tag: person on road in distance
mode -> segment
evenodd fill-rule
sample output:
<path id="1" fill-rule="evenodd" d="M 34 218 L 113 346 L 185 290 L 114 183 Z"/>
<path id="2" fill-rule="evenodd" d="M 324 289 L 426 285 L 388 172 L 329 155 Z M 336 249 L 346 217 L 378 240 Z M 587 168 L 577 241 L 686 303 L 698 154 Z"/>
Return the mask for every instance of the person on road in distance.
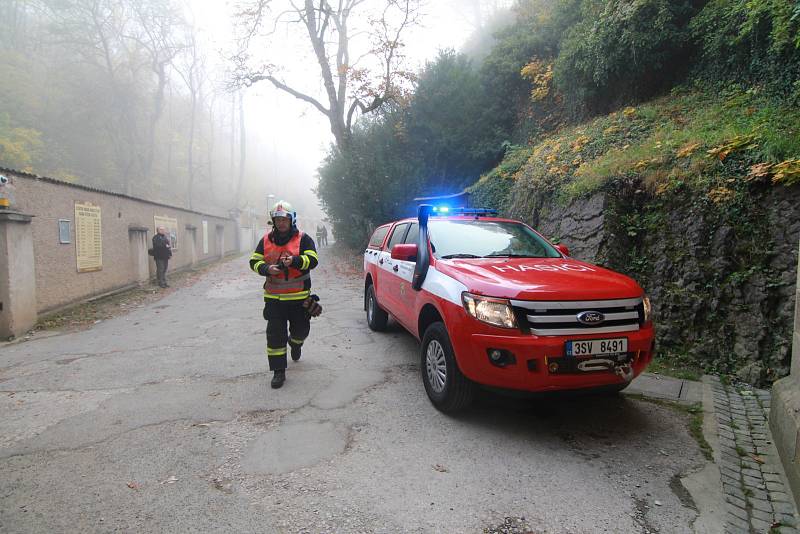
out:
<path id="1" fill-rule="evenodd" d="M 266 321 L 267 353 L 270 370 L 274 372 L 271 384 L 272 388 L 279 388 L 284 384 L 287 364 L 287 341 L 290 348 L 293 362 L 300 359 L 302 346 L 310 331 L 310 318 L 306 307 L 311 287 L 310 270 L 318 266 L 318 257 L 313 238 L 297 229 L 296 214 L 289 203 L 279 200 L 269 213 L 274 228 L 260 240 L 250 258 L 250 269 L 267 279 L 264 284 L 264 306 L 263 316 Z"/>
<path id="2" fill-rule="evenodd" d="M 153 246 L 153 256 L 155 260 L 157 269 L 156 270 L 158 285 L 162 288 L 169 287 L 166 280 L 166 273 L 169 260 L 172 254 L 170 238 L 166 233 L 166 228 L 162 226 L 158 226 L 156 235 L 154 235 L 152 240 Z"/>

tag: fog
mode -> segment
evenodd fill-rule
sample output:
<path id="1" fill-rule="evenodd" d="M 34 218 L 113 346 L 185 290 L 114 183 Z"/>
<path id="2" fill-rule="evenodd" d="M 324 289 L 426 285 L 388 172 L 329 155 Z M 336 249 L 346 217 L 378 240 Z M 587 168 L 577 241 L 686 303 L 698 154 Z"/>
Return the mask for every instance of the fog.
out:
<path id="1" fill-rule="evenodd" d="M 287 199 L 309 220 L 325 218 L 314 192 L 318 168 L 335 141 L 328 119 L 312 106 L 262 80 L 247 87 L 234 87 L 232 58 L 241 47 L 241 21 L 234 16 L 246 3 L 166 0 L 7 0 L 0 3 L 0 89 L 6 97 L 0 106 L 0 165 L 199 210 L 226 213 L 233 208 L 252 208 L 263 214 L 272 200 Z M 416 22 L 402 32 L 402 68 L 415 73 L 441 49 L 460 49 L 468 39 L 475 43 L 490 15 L 511 2 L 496 0 L 431 0 L 421 3 Z M 250 58 L 275 66 L 281 80 L 324 103 L 325 91 L 308 38 L 299 24 L 276 24 L 268 47 L 249 47 Z M 369 21 L 354 19 L 350 56 L 363 60 L 369 56 Z M 370 0 L 364 5 L 374 8 L 383 2 Z M 268 3 L 276 10 L 280 1 Z"/>

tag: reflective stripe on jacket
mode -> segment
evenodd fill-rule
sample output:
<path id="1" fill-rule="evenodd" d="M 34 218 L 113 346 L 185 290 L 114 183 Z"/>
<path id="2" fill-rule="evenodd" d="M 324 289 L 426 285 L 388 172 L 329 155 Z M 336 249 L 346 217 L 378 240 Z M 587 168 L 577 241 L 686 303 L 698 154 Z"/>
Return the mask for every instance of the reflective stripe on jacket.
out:
<path id="1" fill-rule="evenodd" d="M 268 275 L 264 284 L 264 297 L 285 300 L 297 300 L 306 298 L 311 291 L 304 290 L 304 281 L 310 277 L 296 268 L 288 267 L 279 275 L 274 276 Z M 263 251 L 264 260 L 267 265 L 280 264 L 281 259 L 288 256 L 300 256 L 300 243 L 304 232 L 298 232 L 284 245 L 278 245 L 268 239 L 268 234 L 263 237 Z"/>

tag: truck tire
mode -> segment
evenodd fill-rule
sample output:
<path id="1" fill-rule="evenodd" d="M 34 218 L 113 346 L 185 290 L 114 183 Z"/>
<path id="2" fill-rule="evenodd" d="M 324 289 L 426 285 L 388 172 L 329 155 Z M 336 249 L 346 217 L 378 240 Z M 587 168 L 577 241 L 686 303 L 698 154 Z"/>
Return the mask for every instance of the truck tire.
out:
<path id="1" fill-rule="evenodd" d="M 368 327 L 374 331 L 384 331 L 386 328 L 388 320 L 388 313 L 379 307 L 375 293 L 374 285 L 370 284 L 367 288 L 365 295 L 365 305 Z"/>
<path id="2" fill-rule="evenodd" d="M 423 382 L 428 396 L 434 407 L 445 413 L 455 413 L 468 407 L 474 398 L 475 390 L 475 384 L 464 376 L 458 367 L 445 325 L 441 322 L 435 322 L 426 329 L 422 342 L 421 353 L 421 369 Z"/>

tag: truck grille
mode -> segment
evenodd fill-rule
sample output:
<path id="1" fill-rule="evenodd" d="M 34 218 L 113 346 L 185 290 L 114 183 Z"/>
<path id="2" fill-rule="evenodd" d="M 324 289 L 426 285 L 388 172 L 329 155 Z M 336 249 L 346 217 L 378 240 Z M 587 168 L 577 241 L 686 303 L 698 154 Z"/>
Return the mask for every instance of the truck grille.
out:
<path id="1" fill-rule="evenodd" d="M 644 318 L 642 297 L 629 299 L 589 301 L 532 301 L 510 300 L 520 324 L 532 334 L 543 336 L 586 334 L 599 334 L 638 331 Z M 585 312 L 595 312 L 602 315 L 603 320 L 593 324 L 585 324 L 579 320 L 579 316 Z"/>

